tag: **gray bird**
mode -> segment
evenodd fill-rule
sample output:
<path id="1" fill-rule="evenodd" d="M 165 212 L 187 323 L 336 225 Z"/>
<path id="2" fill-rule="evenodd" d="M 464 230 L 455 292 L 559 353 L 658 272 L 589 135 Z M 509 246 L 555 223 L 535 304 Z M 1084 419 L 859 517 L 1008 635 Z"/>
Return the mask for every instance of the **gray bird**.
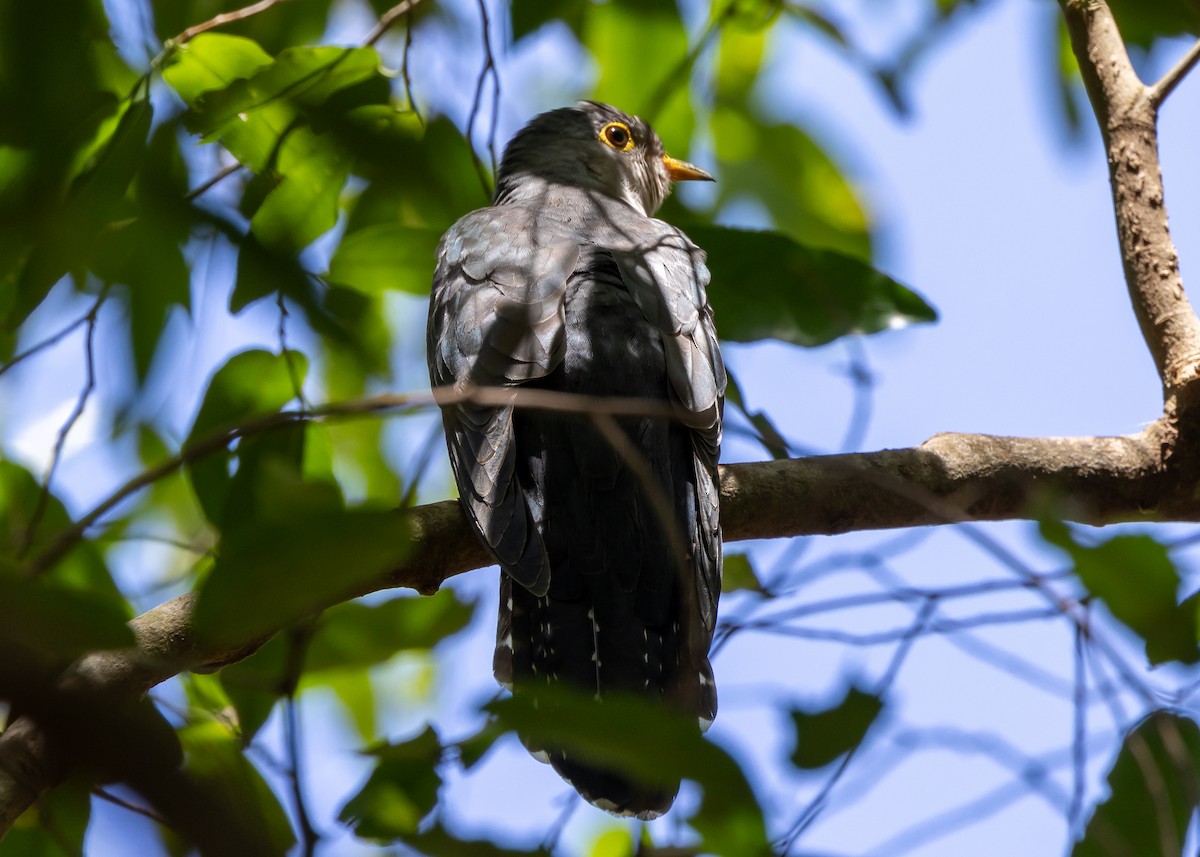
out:
<path id="1" fill-rule="evenodd" d="M 705 290 L 709 277 L 704 254 L 678 229 L 653 217 L 676 180 L 713 179 L 698 167 L 669 157 L 649 125 L 606 104 L 584 102 L 538 115 L 510 141 L 500 165 L 493 205 L 466 215 L 447 231 L 439 245 L 426 340 L 432 385 L 461 391 L 495 386 L 647 401 L 646 415 L 616 418 L 616 436 L 587 415 L 469 401 L 442 406 L 452 468 L 467 517 L 502 570 L 494 674 L 517 695 L 556 681 L 595 696 L 639 693 L 694 715 L 705 729 L 716 714 L 716 690 L 708 658 L 720 590 L 721 556 L 717 475 L 726 375 Z M 523 738 L 533 755 L 548 762 L 590 802 L 613 813 L 653 819 L 670 808 L 679 787 L 646 787 L 617 773 Z"/>

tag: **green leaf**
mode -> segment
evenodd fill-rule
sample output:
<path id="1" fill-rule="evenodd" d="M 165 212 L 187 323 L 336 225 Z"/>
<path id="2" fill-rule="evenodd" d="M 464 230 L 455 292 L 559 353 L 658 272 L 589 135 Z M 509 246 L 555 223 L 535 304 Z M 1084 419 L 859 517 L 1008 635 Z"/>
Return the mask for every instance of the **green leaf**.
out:
<path id="1" fill-rule="evenodd" d="M 1073 848 L 1072 857 L 1174 857 L 1182 853 L 1189 824 L 1200 805 L 1200 730 L 1194 720 L 1159 710 L 1143 720 L 1126 738 L 1108 778 L 1110 794 L 1107 800 L 1098 806 L 1088 824 L 1083 837 Z"/>
<path id="2" fill-rule="evenodd" d="M 266 855 L 284 855 L 295 842 L 295 836 L 282 806 L 263 778 L 242 753 L 241 744 L 220 724 L 211 720 L 187 725 L 178 731 L 186 753 L 186 769 L 215 804 L 212 809 L 218 813 L 215 817 L 217 823 L 234 824 L 242 830 L 253 834 L 256 840 L 253 844 L 257 850 L 242 852 Z"/>
<path id="3" fill-rule="evenodd" d="M 223 89 L 237 80 L 249 78 L 257 71 L 273 62 L 271 56 L 252 40 L 238 36 L 212 32 L 201 34 L 171 52 L 163 68 L 163 78 L 188 104 L 194 104 L 207 92 Z"/>
<path id="4" fill-rule="evenodd" d="M 726 554 L 723 561 L 722 574 L 722 591 L 726 593 L 737 591 L 747 591 L 759 594 L 764 594 L 764 589 L 748 557 L 744 554 Z"/>
<path id="5" fill-rule="evenodd" d="M 377 108 L 360 108 L 346 115 L 348 120 L 330 129 L 330 135 L 355 156 L 355 171 L 371 178 L 371 184 L 352 202 L 346 232 L 352 234 L 365 227 L 380 224 L 397 224 L 434 230 L 439 234 L 467 212 L 489 203 L 476 176 L 470 147 L 457 127 L 443 117 L 435 119 L 423 128 L 414 113 L 379 112 Z"/>
<path id="6" fill-rule="evenodd" d="M 258 527 L 253 539 L 244 539 L 224 550 L 200 589 L 195 612 L 196 632 L 214 644 L 233 644 L 260 638 L 363 590 L 403 560 L 411 539 L 402 515 L 394 511 L 352 510 L 293 516 L 290 520 L 268 523 Z"/>
<path id="7" fill-rule="evenodd" d="M 250 304 L 265 297 L 281 293 L 304 305 L 313 303 L 313 287 L 308 274 L 300 265 L 295 254 L 288 251 L 278 252 L 266 249 L 251 233 L 240 243 L 234 288 L 230 297 L 230 313 L 237 314 Z"/>
<path id="8" fill-rule="evenodd" d="M 581 31 L 589 5 L 588 0 L 540 0 L 540 2 L 528 2 L 528 0 L 519 0 L 509 5 L 512 29 L 512 41 L 516 43 L 545 24 L 555 20 L 561 20 L 578 36 Z"/>
<path id="9" fill-rule="evenodd" d="M 917 322 L 936 321 L 936 311 L 914 292 L 855 257 L 802 245 L 779 233 L 687 225 L 689 236 L 707 252 L 712 279 L 707 292 L 714 309 L 718 333 L 722 339 L 743 342 L 772 338 L 803 346 L 818 346 L 848 334 L 872 333 Z"/>
<path id="10" fill-rule="evenodd" d="M 837 251 L 865 260 L 870 258 L 870 242 L 866 217 L 853 189 L 836 165 L 820 146 L 795 126 L 783 124 L 774 125 L 754 119 L 746 106 L 717 107 L 712 116 L 712 131 L 718 164 L 717 209 L 740 198 L 749 197 L 761 203 L 770 215 L 775 228 L 798 242 Z"/>
<path id="11" fill-rule="evenodd" d="M 123 116 L 140 119 L 143 107 L 130 111 L 127 98 L 137 78 L 118 56 L 113 42 L 103 37 L 110 27 L 102 4 L 93 0 L 58 0 L 50 10 L 38 3 L 0 2 L 0 166 L 0 330 L 11 334 L 65 271 L 77 269 L 86 250 L 105 221 L 72 211 L 64 204 L 69 186 L 95 161 L 98 151 L 113 144 L 113 134 Z M 124 157 L 112 159 L 124 166 Z"/>
<path id="12" fill-rule="evenodd" d="M 249 350 L 235 355 L 219 368 L 210 381 L 187 442 L 193 443 L 220 429 L 235 426 L 253 417 L 276 412 L 296 396 L 296 382 L 302 383 L 306 372 L 306 359 L 297 352 L 275 354 L 262 350 Z M 223 519 L 224 506 L 230 483 L 228 454 L 214 453 L 191 463 L 188 468 L 191 483 L 208 519 L 219 524 Z"/>
<path id="13" fill-rule="evenodd" d="M 296 679 L 296 641 L 291 634 L 283 634 L 270 639 L 249 657 L 223 668 L 219 674 L 220 686 L 231 702 L 237 714 L 238 733 L 243 746 L 248 746 L 268 719 L 275 705 Z"/>
<path id="14" fill-rule="evenodd" d="M 189 436 L 189 443 L 199 439 L 216 429 L 237 424 L 251 417 L 275 412 L 296 396 L 296 381 L 303 383 L 306 372 L 306 358 L 299 351 L 281 354 L 255 349 L 241 352 L 233 356 L 215 372 L 209 383 Z"/>
<path id="15" fill-rule="evenodd" d="M 306 689 L 311 686 L 319 686 L 332 692 L 353 724 L 360 738 L 364 741 L 374 740 L 378 733 L 378 725 L 376 715 L 377 700 L 374 685 L 370 675 L 365 669 L 354 670 L 328 671 L 314 678 L 308 676 L 304 679 L 302 689 Z"/>
<path id="16" fill-rule="evenodd" d="M 71 520 L 63 503 L 51 492 L 42 498 L 43 488 L 28 471 L 13 463 L 0 460 L 0 579 L 4 578 L 54 543 L 61 532 L 70 526 Z M 132 617 L 132 610 L 115 584 L 99 550 L 94 542 L 83 540 L 38 579 L 48 587 L 61 587 L 73 590 L 107 604 L 96 608 L 104 613 L 120 612 L 124 622 Z M 29 540 L 29 532 L 40 505 L 41 513 L 33 539 Z"/>
<path id="17" fill-rule="evenodd" d="M 345 166 L 331 148 L 306 129 L 299 129 L 290 133 L 281 148 L 276 168 L 281 177 L 251 218 L 251 230 L 263 246 L 277 253 L 298 252 L 333 227 L 337 223 L 339 198 L 348 176 Z"/>
<path id="18" fill-rule="evenodd" d="M 650 121 L 669 149 L 679 156 L 691 142 L 695 120 L 688 93 L 691 68 L 686 31 L 674 0 L 611 0 L 606 3 L 588 5 L 584 27 L 584 44 L 600 66 L 600 77 L 595 86 L 594 97 Z"/>
<path id="19" fill-rule="evenodd" d="M 22 814 L 0 843 L 0 857 L 73 857 L 84 853 L 84 839 L 90 817 L 90 799 L 91 783 L 83 776 L 73 776 L 65 782 L 43 793 L 31 809 Z"/>
<path id="20" fill-rule="evenodd" d="M 442 640 L 460 631 L 468 625 L 475 611 L 475 605 L 461 602 L 452 590 L 443 590 L 432 596 L 398 597 L 377 605 L 368 605 L 355 601 L 337 605 L 324 612 L 318 622 L 305 662 L 308 672 L 369 667 L 388 660 L 401 650 L 430 649 Z"/>
<path id="21" fill-rule="evenodd" d="M 124 648 L 134 644 L 134 635 L 127 624 L 128 610 L 105 596 L 46 582 L 11 576 L 0 576 L 0 633 L 4 638 L 59 660 L 70 661 L 89 651 Z"/>
<path id="22" fill-rule="evenodd" d="M 390 95 L 389 85 L 381 73 L 379 55 L 372 48 L 347 48 L 323 46 L 288 48 L 271 63 L 258 68 L 246 78 L 233 81 L 224 88 L 210 92 L 197 100 L 194 120 L 200 133 L 208 135 L 243 119 L 238 118 L 275 102 L 287 101 L 309 114 L 328 119 L 365 104 L 388 104 Z"/>
<path id="23" fill-rule="evenodd" d="M 791 757 L 793 764 L 804 769 L 817 769 L 829 764 L 845 753 L 852 751 L 859 746 L 883 709 L 883 702 L 878 696 L 851 688 L 843 700 L 831 708 L 813 711 L 794 710 L 791 714 L 797 735 L 796 748 Z"/>
<path id="24" fill-rule="evenodd" d="M 1153 665 L 1174 660 L 1193 665 L 1199 661 L 1197 612 L 1192 605 L 1179 605 L 1177 598 L 1180 582 L 1179 573 L 1166 548 L 1147 535 L 1126 535 L 1113 537 L 1095 546 L 1081 545 L 1064 523 L 1044 520 L 1041 525 L 1042 537 L 1068 552 L 1074 562 L 1076 571 L 1087 590 L 1103 602 L 1115 618 L 1144 640 L 1148 659 Z"/>
<path id="25" fill-rule="evenodd" d="M 693 716 L 677 713 L 656 702 L 638 697 L 608 696 L 599 704 L 590 696 L 555 685 L 490 703 L 485 708 L 530 745 L 556 747 L 579 759 L 619 771 L 652 787 L 673 788 L 680 777 L 695 781 L 703 790 L 702 804 L 690 823 L 704 838 L 702 851 L 732 857 L 771 854 L 760 807 L 739 765 L 727 752 L 701 736 Z"/>
<path id="26" fill-rule="evenodd" d="M 624 829 L 614 829 L 603 832 L 593 843 L 588 857 L 635 857 L 635 844 L 629 832 Z"/>
<path id="27" fill-rule="evenodd" d="M 58 222 L 45 239 L 34 248 L 17 282 L 10 323 L 20 321 L 41 302 L 54 284 L 66 274 L 83 266 L 112 222 L 128 215 L 126 192 L 137 172 L 146 148 L 153 112 L 147 99 L 136 99 L 127 103 L 114 120 L 102 126 L 101 141 L 87 167 L 72 183 L 61 209 L 56 215 Z"/>
<path id="28" fill-rule="evenodd" d="M 1126 43 L 1149 49 L 1157 39 L 1185 35 L 1200 36 L 1200 5 L 1194 0 L 1157 0 L 1147 3 L 1140 0 L 1110 0 L 1109 5 L 1118 24 L 1122 37 Z"/>
<path id="29" fill-rule="evenodd" d="M 364 838 L 388 840 L 416 832 L 419 822 L 431 812 L 436 802 L 442 779 L 436 770 L 442 754 L 442 748 L 436 732 L 429 726 L 420 735 L 403 743 L 382 745 L 367 752 L 378 760 L 364 787 L 341 808 L 339 819 L 352 828 L 357 835 Z"/>
<path id="30" fill-rule="evenodd" d="M 329 280 L 371 295 L 380 295 L 391 288 L 418 295 L 427 295 L 430 289 L 436 249 L 440 238 L 439 230 L 405 226 L 394 223 L 369 226 L 346 235 L 332 258 L 327 276 Z"/>

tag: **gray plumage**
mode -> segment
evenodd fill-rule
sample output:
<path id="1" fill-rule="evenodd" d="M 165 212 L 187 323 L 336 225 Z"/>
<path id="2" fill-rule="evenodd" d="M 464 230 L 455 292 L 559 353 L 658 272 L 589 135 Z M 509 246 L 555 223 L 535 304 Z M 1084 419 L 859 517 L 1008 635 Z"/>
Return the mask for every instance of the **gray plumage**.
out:
<path id="1" fill-rule="evenodd" d="M 441 239 L 431 301 L 427 345 L 433 386 L 518 386 L 588 395 L 642 398 L 673 407 L 674 416 L 621 417 L 615 422 L 634 454 L 620 451 L 587 416 L 465 403 L 442 409 L 451 461 L 465 514 L 503 570 L 494 674 L 519 694 L 556 679 L 600 698 L 616 692 L 646 694 L 695 715 L 704 726 L 716 716 L 716 690 L 708 660 L 720 589 L 721 545 L 716 474 L 726 378 L 705 289 L 709 279 L 703 253 L 678 229 L 653 217 L 675 178 L 710 178 L 690 165 L 665 157 L 661 143 L 647 124 L 606 105 L 584 102 L 537 116 L 508 144 L 500 167 L 493 206 L 463 216 Z M 647 788 L 527 740 L 532 752 L 546 757 L 588 800 L 610 811 L 650 818 L 667 811 L 678 789 Z"/>

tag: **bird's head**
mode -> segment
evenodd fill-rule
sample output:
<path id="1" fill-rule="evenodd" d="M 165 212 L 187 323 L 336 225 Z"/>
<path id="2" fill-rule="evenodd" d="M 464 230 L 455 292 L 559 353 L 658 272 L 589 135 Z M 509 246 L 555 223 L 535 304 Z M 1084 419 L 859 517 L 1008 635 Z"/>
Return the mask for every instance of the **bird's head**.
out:
<path id="1" fill-rule="evenodd" d="M 533 118 L 507 145 L 497 174 L 496 202 L 502 202 L 519 192 L 523 183 L 532 178 L 594 190 L 624 201 L 645 215 L 653 215 L 669 194 L 673 182 L 684 180 L 715 180 L 707 172 L 693 165 L 673 158 L 665 153 L 662 142 L 646 122 L 608 105 L 589 101 L 582 101 L 573 106 L 545 112 Z"/>

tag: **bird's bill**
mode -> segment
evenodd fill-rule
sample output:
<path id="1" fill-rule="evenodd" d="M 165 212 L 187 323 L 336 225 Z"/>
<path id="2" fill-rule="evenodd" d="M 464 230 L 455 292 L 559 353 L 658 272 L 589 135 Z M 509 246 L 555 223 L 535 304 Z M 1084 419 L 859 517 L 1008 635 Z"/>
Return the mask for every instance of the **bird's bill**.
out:
<path id="1" fill-rule="evenodd" d="M 676 159 L 668 155 L 663 155 L 663 161 L 667 169 L 669 178 L 673 181 L 697 180 L 716 181 L 712 175 L 700 168 L 690 163 Z"/>

